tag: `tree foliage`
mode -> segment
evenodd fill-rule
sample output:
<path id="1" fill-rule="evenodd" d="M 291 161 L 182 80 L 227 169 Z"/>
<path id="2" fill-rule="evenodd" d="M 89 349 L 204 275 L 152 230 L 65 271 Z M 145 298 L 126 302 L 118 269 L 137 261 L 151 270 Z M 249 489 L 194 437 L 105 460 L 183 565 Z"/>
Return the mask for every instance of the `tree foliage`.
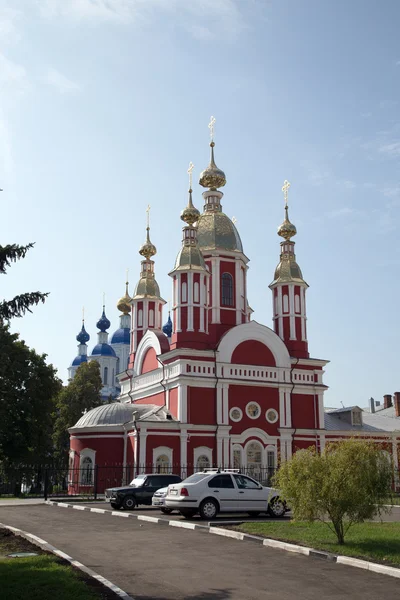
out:
<path id="1" fill-rule="evenodd" d="M 53 437 L 56 455 L 59 459 L 65 459 L 69 449 L 69 439 L 68 428 L 72 427 L 79 420 L 83 413 L 103 404 L 100 393 L 102 388 L 102 383 L 99 364 L 95 361 L 83 362 L 78 368 L 72 381 L 60 391 L 57 399 L 56 408 L 57 413 Z"/>
<path id="2" fill-rule="evenodd" d="M 61 388 L 61 382 L 56 375 L 56 370 L 53 366 L 46 363 L 46 355 L 40 355 L 26 345 L 24 341 L 19 340 L 19 334 L 10 334 L 9 326 L 0 322 L 0 462 L 5 465 L 13 463 L 37 463 L 47 461 L 52 453 L 52 437 L 54 418 L 55 398 Z"/>
<path id="3" fill-rule="evenodd" d="M 282 464 L 275 478 L 275 483 L 293 511 L 294 518 L 311 522 L 317 520 L 324 522 L 335 532 L 339 544 L 343 544 L 346 533 L 353 524 L 362 522 L 382 512 L 387 499 L 391 494 L 391 487 L 393 475 L 393 468 L 388 456 L 384 454 L 377 443 L 357 439 L 352 439 L 330 444 L 320 455 L 314 448 L 297 451 L 291 459 Z"/>
<path id="4" fill-rule="evenodd" d="M 36 305 L 40 302 L 44 303 L 48 293 L 34 292 L 30 293 L 25 293 L 18 295 L 11 300 L 6 300 L 0 301 L 0 320 L 9 320 L 14 317 L 22 317 L 27 311 L 31 312 L 31 306 Z M 0 274 L 6 274 L 7 268 L 11 266 L 11 263 L 25 257 L 26 253 L 35 245 L 30 243 L 25 246 L 20 246 L 16 244 L 0 246 Z"/>

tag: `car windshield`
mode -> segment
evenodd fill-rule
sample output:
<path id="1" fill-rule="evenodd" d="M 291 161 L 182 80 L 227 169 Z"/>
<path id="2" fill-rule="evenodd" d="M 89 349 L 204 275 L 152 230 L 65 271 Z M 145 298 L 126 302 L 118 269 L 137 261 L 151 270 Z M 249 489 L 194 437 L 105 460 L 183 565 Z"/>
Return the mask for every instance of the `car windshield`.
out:
<path id="1" fill-rule="evenodd" d="M 186 479 L 185 478 L 184 483 L 196 483 L 207 477 L 207 474 L 203 473 L 197 473 L 199 474 L 194 474 L 190 476 Z"/>
<path id="2" fill-rule="evenodd" d="M 143 485 L 146 478 L 146 475 L 139 475 L 131 481 L 129 485 L 135 487 L 139 487 Z"/>

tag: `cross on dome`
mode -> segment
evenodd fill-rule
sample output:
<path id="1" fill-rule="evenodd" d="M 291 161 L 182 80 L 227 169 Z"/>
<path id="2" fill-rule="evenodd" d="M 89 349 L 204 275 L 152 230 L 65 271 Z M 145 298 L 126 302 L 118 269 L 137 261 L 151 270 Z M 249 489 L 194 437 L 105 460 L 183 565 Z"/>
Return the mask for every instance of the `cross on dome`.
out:
<path id="1" fill-rule="evenodd" d="M 208 127 L 210 130 L 210 134 L 211 142 L 213 142 L 214 138 L 214 127 L 216 120 L 214 116 L 211 116 L 210 121 L 209 125 L 208 123 Z"/>
<path id="2" fill-rule="evenodd" d="M 286 206 L 287 206 L 288 194 L 289 189 L 291 186 L 290 182 L 287 180 L 285 180 L 283 185 L 282 187 L 282 191 L 284 195 L 285 205 Z"/>
<path id="3" fill-rule="evenodd" d="M 190 162 L 188 167 L 187 172 L 189 175 L 189 190 L 193 189 L 192 188 L 192 173 L 194 168 L 194 164 L 191 162 Z"/>

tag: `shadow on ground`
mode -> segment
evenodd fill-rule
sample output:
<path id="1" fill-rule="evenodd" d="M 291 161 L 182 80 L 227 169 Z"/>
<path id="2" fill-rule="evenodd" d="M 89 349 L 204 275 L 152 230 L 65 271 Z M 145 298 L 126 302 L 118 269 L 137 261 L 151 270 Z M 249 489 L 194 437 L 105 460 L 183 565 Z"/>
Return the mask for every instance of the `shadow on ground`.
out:
<path id="1" fill-rule="evenodd" d="M 193 595 L 188 595 L 184 597 L 184 600 L 227 600 L 232 597 L 232 592 L 228 589 L 216 589 L 211 591 Z M 168 598 L 151 596 L 151 598 L 148 596 L 139 596 L 135 595 L 135 600 L 169 600 Z"/>

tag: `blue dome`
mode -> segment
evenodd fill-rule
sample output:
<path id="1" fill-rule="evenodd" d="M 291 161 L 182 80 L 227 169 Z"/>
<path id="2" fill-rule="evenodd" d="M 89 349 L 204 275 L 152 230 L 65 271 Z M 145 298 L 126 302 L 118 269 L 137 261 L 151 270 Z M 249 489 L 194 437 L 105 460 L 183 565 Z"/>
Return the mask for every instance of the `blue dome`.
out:
<path id="1" fill-rule="evenodd" d="M 104 332 L 109 328 L 111 324 L 109 320 L 107 318 L 105 314 L 105 310 L 103 306 L 103 312 L 101 317 L 97 323 L 96 325 L 98 329 L 102 332 Z"/>
<path id="2" fill-rule="evenodd" d="M 121 328 L 117 330 L 116 330 L 112 336 L 110 344 L 125 344 L 129 345 L 130 343 L 130 332 L 129 328 Z"/>
<path id="3" fill-rule="evenodd" d="M 87 356 L 85 355 L 77 355 L 73 361 L 71 366 L 78 366 L 84 362 L 87 362 Z"/>
<path id="4" fill-rule="evenodd" d="M 78 335 L 76 336 L 76 340 L 81 344 L 85 344 L 90 340 L 90 336 L 86 331 L 83 322 L 82 327 L 82 328 Z"/>
<path id="5" fill-rule="evenodd" d="M 115 352 L 111 346 L 109 344 L 105 343 L 98 343 L 93 349 L 91 355 L 92 356 L 98 355 L 103 356 L 111 356 L 115 357 L 116 356 Z"/>
<path id="6" fill-rule="evenodd" d="M 172 322 L 169 313 L 168 318 L 168 319 L 166 323 L 163 327 L 162 329 L 164 334 L 169 338 L 171 337 L 173 328 Z"/>

